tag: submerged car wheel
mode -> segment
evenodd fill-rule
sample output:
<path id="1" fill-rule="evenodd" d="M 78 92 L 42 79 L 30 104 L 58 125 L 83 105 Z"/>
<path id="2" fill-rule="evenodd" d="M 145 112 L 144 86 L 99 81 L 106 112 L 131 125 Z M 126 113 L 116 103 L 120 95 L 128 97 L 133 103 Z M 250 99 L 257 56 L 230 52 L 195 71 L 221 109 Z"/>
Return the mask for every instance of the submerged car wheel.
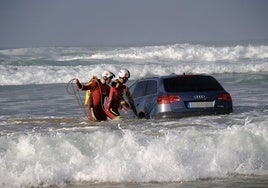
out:
<path id="1" fill-rule="evenodd" d="M 138 115 L 139 118 L 141 119 L 145 118 L 145 114 L 142 112 L 141 111 Z"/>

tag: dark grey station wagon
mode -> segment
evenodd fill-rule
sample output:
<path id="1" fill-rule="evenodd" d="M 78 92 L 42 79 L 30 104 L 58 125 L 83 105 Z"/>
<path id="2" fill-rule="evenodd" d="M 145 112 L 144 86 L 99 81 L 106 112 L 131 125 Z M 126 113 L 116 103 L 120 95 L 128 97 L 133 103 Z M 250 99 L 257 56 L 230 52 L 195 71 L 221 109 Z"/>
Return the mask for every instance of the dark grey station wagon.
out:
<path id="1" fill-rule="evenodd" d="M 230 95 L 213 76 L 205 75 L 179 75 L 173 74 L 168 76 L 151 77 L 143 78 L 138 80 L 130 86 L 130 90 L 134 99 L 137 111 L 140 118 L 177 118 L 189 116 L 219 114 L 227 114 L 233 112 L 232 99 Z"/>

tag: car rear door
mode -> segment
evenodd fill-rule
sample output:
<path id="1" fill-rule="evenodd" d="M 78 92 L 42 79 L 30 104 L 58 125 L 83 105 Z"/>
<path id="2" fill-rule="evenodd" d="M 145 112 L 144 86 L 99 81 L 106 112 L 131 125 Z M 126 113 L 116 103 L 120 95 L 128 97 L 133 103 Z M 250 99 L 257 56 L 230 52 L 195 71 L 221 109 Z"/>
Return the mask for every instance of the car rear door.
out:
<path id="1" fill-rule="evenodd" d="M 157 85 L 157 81 L 153 79 L 151 80 L 144 80 L 137 82 L 137 83 L 133 92 L 132 95 L 135 102 L 136 108 L 138 113 L 143 113 L 146 118 L 150 117 L 152 112 L 154 112 L 154 110 L 156 106 Z"/>

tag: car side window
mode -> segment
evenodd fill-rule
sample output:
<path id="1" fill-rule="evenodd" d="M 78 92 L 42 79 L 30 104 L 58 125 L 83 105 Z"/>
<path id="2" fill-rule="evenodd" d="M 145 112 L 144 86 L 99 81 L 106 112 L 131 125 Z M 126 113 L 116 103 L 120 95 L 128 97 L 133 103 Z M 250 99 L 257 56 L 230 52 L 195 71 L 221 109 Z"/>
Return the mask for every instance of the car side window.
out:
<path id="1" fill-rule="evenodd" d="M 133 93 L 133 92 L 136 86 L 137 82 L 134 83 L 129 86 L 129 89 L 130 93 L 134 94 Z"/>
<path id="2" fill-rule="evenodd" d="M 137 83 L 132 95 L 134 99 L 135 98 L 140 97 L 144 95 L 145 94 L 146 86 L 147 82 L 146 81 L 142 81 Z"/>
<path id="3" fill-rule="evenodd" d="M 146 91 L 145 95 L 149 95 L 157 93 L 157 81 L 155 80 L 151 80 L 147 81 Z"/>

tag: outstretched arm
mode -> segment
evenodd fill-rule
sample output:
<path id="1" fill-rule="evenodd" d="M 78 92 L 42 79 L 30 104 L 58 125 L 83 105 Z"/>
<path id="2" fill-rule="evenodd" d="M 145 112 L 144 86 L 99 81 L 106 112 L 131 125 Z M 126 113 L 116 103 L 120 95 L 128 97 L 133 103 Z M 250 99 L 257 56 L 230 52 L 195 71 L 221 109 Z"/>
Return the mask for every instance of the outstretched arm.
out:
<path id="1" fill-rule="evenodd" d="M 78 79 L 76 79 L 75 78 L 74 83 L 76 83 L 77 87 L 82 90 L 94 90 L 97 85 L 97 81 L 95 80 L 91 80 L 87 83 L 83 85 L 83 83 L 82 85 Z"/>
<path id="2" fill-rule="evenodd" d="M 130 92 L 128 87 L 126 87 L 126 96 L 131 107 L 131 108 L 136 116 L 137 116 L 137 112 L 133 98 Z"/>

